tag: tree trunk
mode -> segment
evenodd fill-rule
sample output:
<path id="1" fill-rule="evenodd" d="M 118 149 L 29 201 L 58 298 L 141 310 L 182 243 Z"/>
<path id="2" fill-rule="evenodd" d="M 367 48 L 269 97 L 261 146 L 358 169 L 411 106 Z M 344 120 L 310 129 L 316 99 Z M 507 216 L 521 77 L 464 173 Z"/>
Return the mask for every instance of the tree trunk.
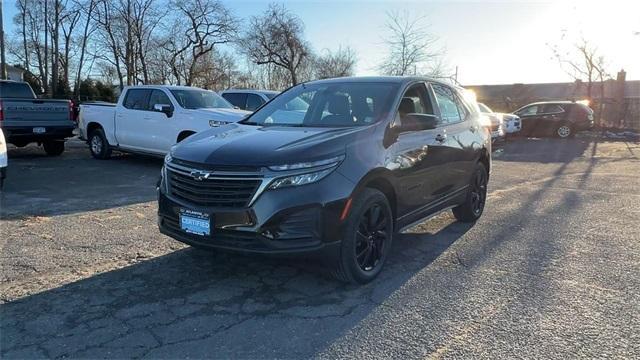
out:
<path id="1" fill-rule="evenodd" d="M 52 92 L 54 96 L 58 96 L 59 66 L 59 43 L 60 9 L 61 5 L 60 0 L 54 0 L 54 24 L 52 36 L 52 88 Z"/>
<path id="2" fill-rule="evenodd" d="M 30 72 L 30 67 L 29 54 L 27 41 L 26 26 L 26 17 L 27 5 L 26 0 L 24 0 L 22 10 L 21 8 L 22 30 L 23 44 L 25 57 L 24 62 L 25 69 Z"/>
<path id="3" fill-rule="evenodd" d="M 298 84 L 297 74 L 296 73 L 295 69 L 291 68 L 288 68 L 288 69 L 290 73 L 292 84 L 294 86 Z"/>
<path id="4" fill-rule="evenodd" d="M 44 27 L 45 31 L 44 40 L 44 62 L 43 60 L 44 65 L 43 88 L 45 94 L 50 95 L 49 87 L 48 60 L 48 30 L 49 26 L 48 19 L 48 0 L 44 0 Z"/>
<path id="5" fill-rule="evenodd" d="M 85 54 L 90 22 L 91 22 L 91 17 L 94 7 L 94 0 L 91 0 L 87 13 L 87 17 L 84 28 L 83 32 L 83 36 L 79 61 L 78 66 L 77 74 L 74 87 L 74 96 L 77 97 L 79 96 L 79 88 L 81 77 Z"/>

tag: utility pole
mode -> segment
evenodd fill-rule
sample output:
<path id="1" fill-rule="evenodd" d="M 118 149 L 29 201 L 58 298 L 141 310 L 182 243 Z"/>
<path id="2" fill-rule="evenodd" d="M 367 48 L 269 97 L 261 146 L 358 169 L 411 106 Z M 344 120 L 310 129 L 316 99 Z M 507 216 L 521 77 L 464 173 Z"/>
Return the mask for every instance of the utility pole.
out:
<path id="1" fill-rule="evenodd" d="M 3 22 L 3 2 L 4 1 L 0 0 L 0 79 L 5 80 L 7 79 L 6 56 L 5 58 L 5 42 Z"/>

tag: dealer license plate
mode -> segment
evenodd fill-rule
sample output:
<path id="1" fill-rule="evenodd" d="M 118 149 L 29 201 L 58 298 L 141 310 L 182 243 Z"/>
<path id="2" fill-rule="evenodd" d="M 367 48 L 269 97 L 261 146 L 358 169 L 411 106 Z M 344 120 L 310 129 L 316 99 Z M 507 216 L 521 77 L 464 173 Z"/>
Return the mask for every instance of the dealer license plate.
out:
<path id="1" fill-rule="evenodd" d="M 209 215 L 204 213 L 186 209 L 180 209 L 180 225 L 182 230 L 188 233 L 204 236 L 207 236 L 211 234 L 211 224 L 212 222 Z"/>

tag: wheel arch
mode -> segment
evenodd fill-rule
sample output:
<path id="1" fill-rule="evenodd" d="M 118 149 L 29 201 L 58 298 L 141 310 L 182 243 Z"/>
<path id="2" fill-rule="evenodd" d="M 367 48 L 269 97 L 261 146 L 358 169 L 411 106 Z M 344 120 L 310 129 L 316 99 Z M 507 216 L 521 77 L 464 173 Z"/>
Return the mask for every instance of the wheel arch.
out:
<path id="1" fill-rule="evenodd" d="M 397 204 L 398 205 L 396 189 L 389 170 L 385 169 L 377 169 L 372 171 L 360 180 L 353 193 L 356 195 L 366 188 L 373 188 L 383 193 L 386 197 L 391 207 L 394 218 L 397 218 L 398 212 Z"/>
<path id="2" fill-rule="evenodd" d="M 189 130 L 182 130 L 178 135 L 176 139 L 176 143 L 178 143 L 190 136 L 195 134 L 196 132 L 197 131 Z"/>
<path id="3" fill-rule="evenodd" d="M 103 126 L 99 123 L 95 121 L 93 121 L 88 123 L 86 129 L 87 129 L 87 133 L 86 136 L 89 137 L 94 130 L 100 129 L 104 130 Z"/>

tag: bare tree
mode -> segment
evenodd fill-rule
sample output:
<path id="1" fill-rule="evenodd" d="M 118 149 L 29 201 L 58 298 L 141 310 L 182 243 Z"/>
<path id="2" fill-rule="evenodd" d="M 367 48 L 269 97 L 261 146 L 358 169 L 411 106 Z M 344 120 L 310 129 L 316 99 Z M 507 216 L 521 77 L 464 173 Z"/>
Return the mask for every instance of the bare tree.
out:
<path id="1" fill-rule="evenodd" d="M 599 125 L 602 121 L 605 93 L 605 80 L 612 78 L 607 71 L 605 58 L 599 52 L 598 48 L 583 38 L 576 43 L 570 46 L 554 45 L 550 46 L 554 56 L 559 62 L 564 71 L 576 81 L 586 81 L 587 91 L 587 98 L 591 103 L 593 100 L 594 86 L 598 83 L 600 84 L 599 91 L 600 96 L 598 101 L 597 122 Z"/>
<path id="2" fill-rule="evenodd" d="M 309 56 L 309 47 L 303 39 L 304 26 L 301 20 L 283 7 L 272 3 L 263 15 L 252 17 L 248 28 L 241 42 L 241 46 L 250 59 L 258 65 L 272 64 L 287 70 L 291 82 L 294 86 L 299 80 L 299 71 L 303 63 Z"/>
<path id="3" fill-rule="evenodd" d="M 587 98 L 592 101 L 593 88 L 595 81 L 603 81 L 607 75 L 605 69 L 605 62 L 604 57 L 600 55 L 597 47 L 591 44 L 584 38 L 578 42 L 569 47 L 560 45 L 551 45 L 551 49 L 555 57 L 560 63 L 564 71 L 575 80 L 586 80 L 587 84 Z"/>
<path id="4" fill-rule="evenodd" d="M 433 70 L 433 64 L 439 64 L 443 51 L 434 48 L 438 38 L 427 32 L 425 24 L 426 20 L 422 17 L 412 18 L 408 12 L 399 13 L 399 12 L 387 12 L 387 21 L 385 25 L 388 34 L 384 41 L 388 48 L 389 53 L 379 68 L 381 72 L 387 75 L 402 76 L 407 75 L 430 74 Z"/>
<path id="5" fill-rule="evenodd" d="M 191 85 L 194 81 L 197 74 L 198 65 L 201 59 L 214 50 L 216 46 L 231 42 L 237 34 L 237 20 L 225 6 L 219 0 L 174 0 L 172 4 L 178 11 L 177 16 L 174 20 L 172 29 L 167 36 L 163 46 L 170 54 L 168 61 L 174 77 L 179 85 L 184 80 L 185 85 Z"/>
<path id="6" fill-rule="evenodd" d="M 75 0 L 77 6 L 84 17 L 84 25 L 82 34 L 80 40 L 80 53 L 77 67 L 76 78 L 74 84 L 74 96 L 78 97 L 80 84 L 82 75 L 87 47 L 89 37 L 92 35 L 96 28 L 92 26 L 92 17 L 95 9 L 98 4 L 98 0 Z"/>
<path id="7" fill-rule="evenodd" d="M 352 76 L 355 72 L 355 67 L 357 60 L 355 52 L 349 47 L 344 48 L 340 47 L 337 51 L 333 52 L 325 49 L 324 53 L 315 59 L 315 77 L 320 79 L 338 77 Z"/>

